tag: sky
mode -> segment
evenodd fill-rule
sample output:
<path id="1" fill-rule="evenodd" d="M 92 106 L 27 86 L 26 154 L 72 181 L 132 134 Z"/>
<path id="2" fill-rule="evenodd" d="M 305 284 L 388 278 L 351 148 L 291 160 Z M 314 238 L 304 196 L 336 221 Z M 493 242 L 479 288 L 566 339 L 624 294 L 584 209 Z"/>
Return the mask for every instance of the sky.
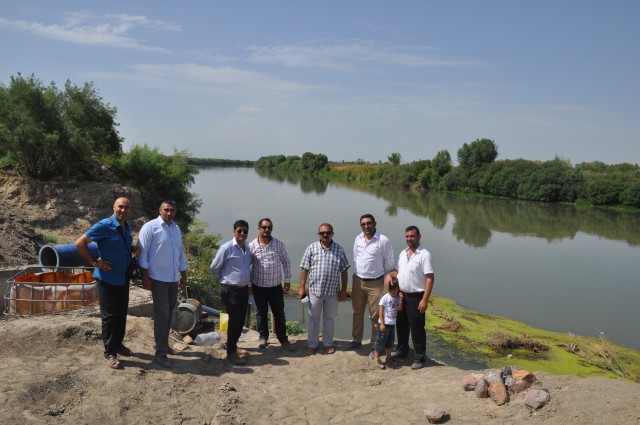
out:
<path id="1" fill-rule="evenodd" d="M 78 86 L 92 81 L 104 102 L 115 108 L 124 150 L 144 143 L 167 154 L 183 150 L 196 157 L 255 160 L 266 155 L 301 155 L 306 152 L 325 153 L 331 161 L 386 161 L 390 153 L 400 153 L 403 163 L 434 157 L 440 150 L 447 150 L 455 161 L 461 145 L 486 137 L 498 145 L 499 159 L 553 160 L 556 156 L 576 163 L 598 161 L 610 164 L 640 162 L 640 1 L 547 0 L 527 1 L 499 0 L 430 0 L 216 1 L 131 1 L 3 0 L 0 10 L 0 83 L 6 85 L 19 73 L 63 88 L 66 80 Z"/>

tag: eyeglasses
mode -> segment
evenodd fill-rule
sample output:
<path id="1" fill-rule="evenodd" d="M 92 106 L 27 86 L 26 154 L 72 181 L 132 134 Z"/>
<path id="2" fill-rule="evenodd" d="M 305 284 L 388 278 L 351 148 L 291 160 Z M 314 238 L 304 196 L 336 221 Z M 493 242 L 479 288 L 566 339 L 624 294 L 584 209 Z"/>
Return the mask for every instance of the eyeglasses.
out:
<path id="1" fill-rule="evenodd" d="M 332 230 L 327 232 L 318 232 L 318 235 L 325 236 L 329 236 L 333 234 Z"/>
<path id="2" fill-rule="evenodd" d="M 273 226 L 261 226 L 260 228 L 264 230 L 272 230 L 273 228 Z"/>
<path id="3" fill-rule="evenodd" d="M 248 234 L 248 229 L 241 228 L 237 228 L 236 231 L 237 233 L 242 234 Z"/>

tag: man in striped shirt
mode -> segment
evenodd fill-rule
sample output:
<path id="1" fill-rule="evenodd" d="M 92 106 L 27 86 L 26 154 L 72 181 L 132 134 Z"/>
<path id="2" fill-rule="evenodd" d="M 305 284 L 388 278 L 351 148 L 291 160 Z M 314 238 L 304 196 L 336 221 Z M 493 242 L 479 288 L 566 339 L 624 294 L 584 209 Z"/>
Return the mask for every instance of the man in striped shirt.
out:
<path id="1" fill-rule="evenodd" d="M 264 218 L 259 221 L 258 228 L 258 237 L 251 241 L 249 245 L 252 256 L 252 263 L 251 276 L 252 290 L 256 305 L 257 326 L 259 334 L 259 348 L 263 349 L 267 347 L 269 334 L 268 317 L 268 309 L 270 308 L 274 318 L 275 332 L 282 348 L 288 351 L 296 350 L 288 340 L 286 332 L 286 321 L 284 309 L 284 293 L 290 292 L 291 270 L 290 261 L 284 244 L 272 236 L 273 224 L 269 218 Z M 284 291 L 282 285 L 282 276 L 284 270 Z"/>
<path id="2" fill-rule="evenodd" d="M 313 243 L 307 247 L 300 264 L 301 271 L 299 295 L 301 299 L 308 293 L 308 299 L 309 322 L 307 355 L 316 354 L 319 343 L 320 323 L 321 314 L 323 316 L 322 325 L 323 344 L 326 354 L 332 354 L 336 351 L 333 345 L 334 329 L 334 321 L 337 314 L 338 302 L 345 300 L 348 280 L 347 270 L 350 266 L 343 248 L 331 239 L 334 234 L 332 226 L 327 223 L 322 223 L 318 231 L 319 241 Z M 308 291 L 306 288 L 308 282 Z"/>

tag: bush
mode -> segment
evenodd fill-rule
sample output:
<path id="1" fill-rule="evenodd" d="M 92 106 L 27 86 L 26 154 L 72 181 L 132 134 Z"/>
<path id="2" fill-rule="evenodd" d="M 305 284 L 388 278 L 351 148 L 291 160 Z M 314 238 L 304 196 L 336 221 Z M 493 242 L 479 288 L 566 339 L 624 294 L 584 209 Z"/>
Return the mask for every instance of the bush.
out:
<path id="1" fill-rule="evenodd" d="M 215 252 L 219 247 L 220 235 L 206 235 L 204 226 L 196 225 L 192 230 L 183 235 L 183 241 L 188 262 L 188 294 L 190 298 L 196 298 L 200 300 L 202 304 L 215 308 L 220 308 L 221 304 L 219 292 L 220 287 L 218 281 L 211 275 L 210 266 Z"/>
<path id="2" fill-rule="evenodd" d="M 114 166 L 119 170 L 118 175 L 123 179 L 125 183 L 141 191 L 146 214 L 152 217 L 157 215 L 157 209 L 164 199 L 173 199 L 177 205 L 176 221 L 184 230 L 191 224 L 201 204 L 201 200 L 196 194 L 189 192 L 189 187 L 194 181 L 194 175 L 198 173 L 197 168 L 188 165 L 188 155 L 186 151 L 176 152 L 171 157 L 161 153 L 158 148 L 150 148 L 146 144 L 143 146 L 135 145 L 128 154 L 123 154 Z"/>

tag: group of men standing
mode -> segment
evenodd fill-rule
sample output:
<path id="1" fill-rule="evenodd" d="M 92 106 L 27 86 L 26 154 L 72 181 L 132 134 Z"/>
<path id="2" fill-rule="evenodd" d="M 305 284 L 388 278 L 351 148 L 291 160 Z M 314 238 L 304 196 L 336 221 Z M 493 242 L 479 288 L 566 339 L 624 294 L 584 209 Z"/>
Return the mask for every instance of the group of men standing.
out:
<path id="1" fill-rule="evenodd" d="M 163 201 L 159 208 L 159 216 L 142 226 L 136 249 L 132 245 L 131 230 L 126 220 L 131 204 L 127 198 L 117 198 L 113 206 L 113 215 L 96 223 L 75 242 L 79 252 L 95 268 L 94 274 L 98 287 L 105 359 L 109 367 L 116 369 L 121 367 L 118 357 L 134 354 L 123 343 L 125 333 L 128 301 L 128 271 L 132 253 L 136 253 L 144 287 L 151 290 L 153 299 L 155 361 L 163 367 L 172 367 L 168 354 L 174 354 L 168 343 L 172 314 L 177 304 L 179 287 L 186 287 L 187 267 L 180 228 L 175 222 L 176 204 L 170 200 Z M 358 349 L 363 345 L 364 313 L 368 307 L 373 342 L 379 326 L 379 303 L 386 289 L 396 278 L 404 298 L 405 307 L 398 312 L 397 325 L 398 345 L 393 357 L 406 358 L 409 352 L 409 335 L 413 341 L 414 355 L 412 369 L 423 368 L 426 358 L 425 314 L 434 282 L 432 255 L 420 245 L 420 229 L 410 225 L 405 231 L 406 248 L 400 254 L 396 265 L 391 241 L 377 230 L 375 218 L 369 213 L 360 217 L 361 232 L 355 238 L 353 249 L 355 269 L 353 274 L 351 300 L 353 308 L 352 339 L 347 348 Z M 220 293 L 224 308 L 229 317 L 226 346 L 228 362 L 238 365 L 245 364 L 248 351 L 237 346 L 244 324 L 250 294 L 254 295 L 260 349 L 265 349 L 269 342 L 268 310 L 272 312 L 276 337 L 283 349 L 294 352 L 295 348 L 288 340 L 284 307 L 284 294 L 290 291 L 291 265 L 284 243 L 272 236 L 273 222 L 268 217 L 258 221 L 258 236 L 248 244 L 249 223 L 238 219 L 233 225 L 233 238 L 219 248 L 210 266 L 211 274 L 220 280 Z M 334 353 L 334 323 L 339 303 L 347 298 L 348 270 L 350 266 L 343 248 L 333 240 L 334 230 L 330 223 L 322 223 L 318 229 L 318 240 L 307 247 L 301 261 L 299 297 L 308 305 L 309 321 L 307 355 L 317 354 L 320 343 L 320 332 L 322 323 L 322 345 L 326 354 Z M 92 241 L 97 243 L 100 256 L 94 260 L 88 246 Z"/>

